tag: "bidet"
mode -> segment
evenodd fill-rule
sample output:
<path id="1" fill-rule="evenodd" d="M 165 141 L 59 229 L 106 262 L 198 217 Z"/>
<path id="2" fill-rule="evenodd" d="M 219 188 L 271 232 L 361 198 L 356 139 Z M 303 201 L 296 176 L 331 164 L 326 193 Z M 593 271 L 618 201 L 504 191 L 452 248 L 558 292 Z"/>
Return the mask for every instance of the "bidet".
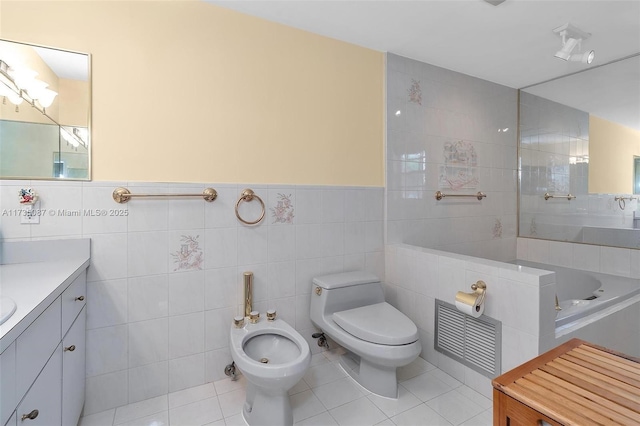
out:
<path id="1" fill-rule="evenodd" d="M 295 329 L 281 319 L 261 320 L 257 316 L 257 322 L 253 323 L 249 321 L 238 327 L 236 320 L 232 323 L 230 331 L 230 351 L 235 365 L 243 374 L 247 380 L 246 401 L 243 408 L 243 417 L 249 425 L 268 425 L 281 426 L 294 424 L 288 392 L 302 377 L 309 367 L 311 356 L 308 343 Z"/>

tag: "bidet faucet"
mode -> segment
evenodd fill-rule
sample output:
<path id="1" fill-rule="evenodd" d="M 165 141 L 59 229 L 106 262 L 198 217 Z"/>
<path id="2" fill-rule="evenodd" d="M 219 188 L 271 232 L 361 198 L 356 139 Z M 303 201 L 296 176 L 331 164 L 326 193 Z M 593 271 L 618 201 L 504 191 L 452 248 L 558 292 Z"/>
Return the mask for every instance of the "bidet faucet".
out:
<path id="1" fill-rule="evenodd" d="M 244 272 L 243 277 L 244 275 L 244 302 L 245 304 L 244 309 L 244 313 L 245 317 L 250 316 L 252 311 L 252 296 L 253 276 L 253 272 Z"/>

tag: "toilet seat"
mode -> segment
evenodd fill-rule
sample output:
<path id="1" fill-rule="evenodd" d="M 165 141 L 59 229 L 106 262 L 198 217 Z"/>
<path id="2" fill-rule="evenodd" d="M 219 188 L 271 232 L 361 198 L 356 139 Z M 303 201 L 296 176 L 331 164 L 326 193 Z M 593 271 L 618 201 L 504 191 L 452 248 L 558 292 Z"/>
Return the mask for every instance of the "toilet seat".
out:
<path id="1" fill-rule="evenodd" d="M 414 323 L 402 313 L 388 303 L 383 302 L 375 304 L 333 313 L 332 317 L 336 324 L 350 334 L 360 339 L 373 343 L 388 345 L 403 345 L 412 343 L 418 340 L 418 330 Z"/>

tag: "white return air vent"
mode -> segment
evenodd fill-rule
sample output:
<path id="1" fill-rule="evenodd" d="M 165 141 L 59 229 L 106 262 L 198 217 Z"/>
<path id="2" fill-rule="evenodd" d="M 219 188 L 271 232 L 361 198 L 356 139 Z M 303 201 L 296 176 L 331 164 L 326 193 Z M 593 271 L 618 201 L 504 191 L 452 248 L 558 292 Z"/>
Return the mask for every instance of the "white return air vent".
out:
<path id="1" fill-rule="evenodd" d="M 435 320 L 435 336 L 434 340 L 435 350 L 448 356 L 490 378 L 498 376 L 501 371 L 501 322 L 484 315 L 478 318 L 474 318 L 459 311 L 452 304 L 436 299 Z"/>

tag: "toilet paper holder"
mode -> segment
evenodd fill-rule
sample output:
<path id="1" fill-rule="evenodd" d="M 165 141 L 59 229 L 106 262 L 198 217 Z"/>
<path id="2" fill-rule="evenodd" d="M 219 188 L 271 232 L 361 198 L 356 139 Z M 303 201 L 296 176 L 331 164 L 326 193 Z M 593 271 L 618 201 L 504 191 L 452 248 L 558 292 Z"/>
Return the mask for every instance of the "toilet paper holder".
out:
<path id="1" fill-rule="evenodd" d="M 459 291 L 456 295 L 456 300 L 462 303 L 466 304 L 470 306 L 475 306 L 477 310 L 483 303 L 485 299 L 486 295 L 486 289 L 487 287 L 485 281 L 480 280 L 475 283 L 471 285 L 472 293 L 468 293 Z"/>
<path id="2" fill-rule="evenodd" d="M 471 289 L 478 295 L 477 304 L 479 305 L 483 303 L 486 295 L 486 284 L 484 281 L 480 280 L 475 283 L 471 285 Z"/>

